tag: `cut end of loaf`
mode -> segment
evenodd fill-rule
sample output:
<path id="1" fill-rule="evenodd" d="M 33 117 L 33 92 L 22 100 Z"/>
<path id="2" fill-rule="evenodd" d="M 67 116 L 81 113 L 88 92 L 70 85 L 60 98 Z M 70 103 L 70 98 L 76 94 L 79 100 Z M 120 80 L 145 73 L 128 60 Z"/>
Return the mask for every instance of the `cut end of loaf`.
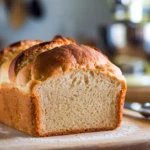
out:
<path id="1" fill-rule="evenodd" d="M 36 98 L 35 104 L 36 102 L 38 116 L 37 119 L 38 134 L 41 136 L 52 135 L 59 135 L 64 134 L 81 132 L 90 131 L 95 131 L 115 129 L 120 124 L 122 115 L 122 106 L 121 106 L 123 99 L 119 98 L 121 97 L 122 85 L 121 81 L 105 76 L 101 74 L 97 71 L 91 70 L 87 71 L 81 70 L 77 70 L 75 71 L 69 72 L 62 75 L 55 76 L 51 78 L 49 78 L 45 81 L 40 84 L 35 86 L 33 90 L 34 95 Z"/>

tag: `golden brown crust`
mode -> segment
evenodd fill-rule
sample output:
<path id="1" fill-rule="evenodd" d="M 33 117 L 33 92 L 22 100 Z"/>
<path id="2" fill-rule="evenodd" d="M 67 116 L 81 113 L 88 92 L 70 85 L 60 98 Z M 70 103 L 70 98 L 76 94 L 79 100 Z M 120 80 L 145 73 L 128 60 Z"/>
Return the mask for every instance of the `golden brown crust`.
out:
<path id="1" fill-rule="evenodd" d="M 58 36 L 53 39 L 53 40 L 49 42 L 45 42 L 34 46 L 19 54 L 12 62 L 10 66 L 9 73 L 10 79 L 13 81 L 15 81 L 16 74 L 25 66 L 32 62 L 39 54 L 48 50 L 50 50 L 56 47 L 59 47 L 63 45 L 75 44 L 75 43 L 72 39 L 68 38 L 64 38 L 60 36 L 58 38 Z"/>
<path id="2" fill-rule="evenodd" d="M 54 41 L 58 41 L 69 42 L 71 44 L 76 44 L 76 43 L 73 39 L 69 38 L 70 37 L 65 38 L 59 35 L 57 35 L 51 40 Z M 68 45 L 68 44 L 67 43 L 67 45 Z"/>
<path id="3" fill-rule="evenodd" d="M 28 40 L 24 41 L 20 41 L 13 44 L 9 46 L 2 51 L 0 55 L 0 74 L 1 72 L 0 82 L 7 82 L 9 81 L 8 72 L 9 67 L 11 62 L 14 57 L 15 57 L 21 52 L 27 48 L 28 48 L 41 42 L 42 41 L 36 40 Z"/>
<path id="4" fill-rule="evenodd" d="M 122 121 L 122 117 L 124 104 L 125 96 L 126 96 L 127 86 L 125 80 L 123 80 L 121 81 L 122 87 L 122 91 L 121 89 L 120 94 L 118 98 L 119 98 L 119 103 L 118 107 L 119 105 L 118 114 L 118 123 L 117 127 L 119 127 Z"/>
<path id="5" fill-rule="evenodd" d="M 22 131 L 26 132 L 31 135 L 36 135 L 35 126 L 35 107 L 31 96 L 27 94 L 22 91 L 18 90 L 15 86 L 7 83 L 4 83 L 2 87 L 3 88 L 0 88 L 0 122 L 2 122 L 19 130 Z M 1 95 L 2 92 L 3 95 Z M 1 97 L 2 96 L 4 97 Z"/>
<path id="6" fill-rule="evenodd" d="M 111 76 L 117 76 L 118 78 L 122 78 L 122 74 L 120 70 L 120 69 L 115 66 L 102 54 L 98 52 L 87 46 L 81 45 L 68 45 L 66 46 L 58 47 L 51 50 L 52 51 L 47 51 L 40 54 L 31 64 L 26 66 L 21 70 L 19 72 L 17 76 L 18 79 L 22 85 L 27 84 L 22 82 L 26 81 L 25 80 L 23 81 L 21 80 L 27 77 L 27 71 L 31 73 L 28 73 L 28 79 L 33 80 L 37 80 L 42 81 L 46 79 L 51 76 L 58 74 L 61 74 L 70 70 L 79 69 L 95 69 L 100 70 L 104 74 L 108 74 Z"/>
<path id="7" fill-rule="evenodd" d="M 41 43 L 43 41 L 37 40 L 25 40 L 23 41 L 19 41 L 12 44 L 2 50 L 0 54 L 0 64 L 7 60 L 9 60 L 9 58 L 13 56 L 14 58 L 14 54 L 18 53 L 17 54 L 26 49 L 34 45 Z"/>

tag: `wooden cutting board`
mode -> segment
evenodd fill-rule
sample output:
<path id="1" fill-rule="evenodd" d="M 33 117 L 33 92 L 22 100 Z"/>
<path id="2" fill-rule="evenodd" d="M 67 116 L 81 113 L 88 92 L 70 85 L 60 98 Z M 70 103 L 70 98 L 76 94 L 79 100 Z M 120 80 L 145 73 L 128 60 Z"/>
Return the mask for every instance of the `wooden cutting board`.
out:
<path id="1" fill-rule="evenodd" d="M 63 136 L 57 136 L 41 138 L 30 137 L 30 136 L 24 133 L 20 132 L 5 125 L 1 123 L 0 124 L 0 149 L 16 149 L 20 150 L 23 149 L 42 149 L 40 150 L 47 149 L 99 149 L 104 150 L 102 149 L 113 150 L 117 150 L 121 149 L 126 150 L 150 150 L 150 120 L 144 118 L 140 115 L 137 113 L 133 113 L 132 111 L 124 110 L 124 114 L 123 121 L 120 127 L 117 129 L 113 131 L 97 132 L 78 134 L 69 135 Z"/>

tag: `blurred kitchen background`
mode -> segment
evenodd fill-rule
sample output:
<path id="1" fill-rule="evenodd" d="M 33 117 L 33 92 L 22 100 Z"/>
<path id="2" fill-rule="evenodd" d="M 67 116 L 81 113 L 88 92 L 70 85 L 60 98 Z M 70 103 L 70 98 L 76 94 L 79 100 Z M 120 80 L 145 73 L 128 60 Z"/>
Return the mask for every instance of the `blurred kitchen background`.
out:
<path id="1" fill-rule="evenodd" d="M 98 47 L 106 55 L 118 66 L 121 68 L 127 80 L 128 90 L 126 99 L 127 101 L 150 102 L 150 0 L 0 0 L 0 47 L 1 49 L 13 42 L 26 39 L 41 39 L 47 41 L 52 39 L 54 35 L 59 35 L 71 37 L 79 43 L 87 44 Z"/>

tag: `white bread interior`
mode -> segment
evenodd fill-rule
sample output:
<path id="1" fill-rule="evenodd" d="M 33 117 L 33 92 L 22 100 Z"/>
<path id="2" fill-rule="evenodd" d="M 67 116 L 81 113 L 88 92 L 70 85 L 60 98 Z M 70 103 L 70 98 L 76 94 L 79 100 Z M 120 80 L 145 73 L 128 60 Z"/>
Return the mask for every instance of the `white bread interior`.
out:
<path id="1" fill-rule="evenodd" d="M 62 75 L 58 75 L 50 78 L 40 84 L 35 86 L 33 90 L 38 100 L 40 118 L 39 119 L 39 127 L 40 135 L 46 135 L 44 134 L 54 135 L 67 133 L 72 132 L 70 133 L 77 132 L 83 132 L 85 128 L 87 131 L 106 130 L 113 129 L 117 127 L 120 121 L 118 118 L 118 113 L 121 109 L 120 104 L 120 98 L 119 98 L 122 87 L 122 84 L 118 81 L 109 77 L 104 76 L 97 71 L 92 70 L 87 71 L 81 70 L 77 70 L 66 73 Z"/>

